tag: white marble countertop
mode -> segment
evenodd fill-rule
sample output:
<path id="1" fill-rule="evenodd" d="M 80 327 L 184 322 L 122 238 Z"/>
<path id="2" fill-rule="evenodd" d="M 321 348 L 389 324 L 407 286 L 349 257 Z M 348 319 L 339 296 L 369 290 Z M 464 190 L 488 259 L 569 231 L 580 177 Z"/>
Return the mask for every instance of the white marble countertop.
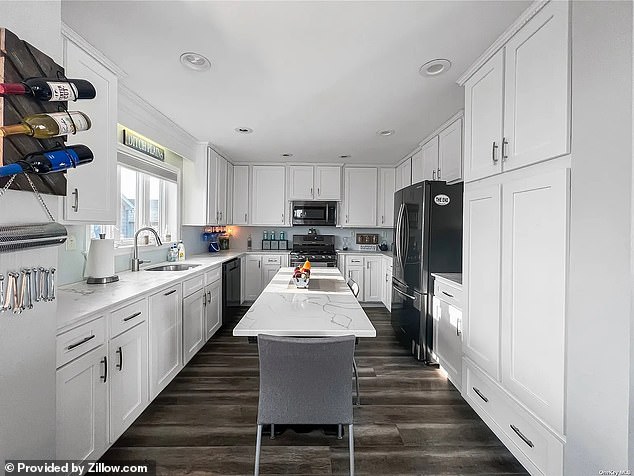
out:
<path id="1" fill-rule="evenodd" d="M 348 287 L 338 268 L 313 268 L 308 289 L 298 289 L 292 281 L 293 268 L 281 268 L 234 329 L 232 335 L 252 337 L 262 334 L 269 334 L 282 336 L 313 337 L 352 335 L 359 337 L 376 337 L 376 331 L 363 309 Z"/>
<path id="2" fill-rule="evenodd" d="M 462 273 L 430 273 L 435 277 L 441 280 L 449 281 L 449 284 L 454 285 L 462 286 Z"/>
<path id="3" fill-rule="evenodd" d="M 382 255 L 391 258 L 394 256 L 392 251 L 379 251 L 381 250 L 373 251 L 351 250 L 336 250 L 336 253 L 339 254 L 345 255 L 346 254 L 350 254 L 373 255 Z"/>
<path id="4" fill-rule="evenodd" d="M 209 253 L 191 256 L 186 260 L 178 263 L 202 265 L 186 271 L 143 271 L 135 272 L 127 271 L 118 273 L 120 281 L 103 285 L 89 285 L 83 282 L 60 286 L 57 293 L 57 313 L 56 317 L 58 332 L 69 328 L 83 320 L 87 317 L 119 307 L 144 295 L 187 279 L 233 258 L 242 256 L 246 252 L 240 251 L 227 250 L 216 253 Z M 163 263 L 151 263 L 150 267 L 157 266 Z"/>

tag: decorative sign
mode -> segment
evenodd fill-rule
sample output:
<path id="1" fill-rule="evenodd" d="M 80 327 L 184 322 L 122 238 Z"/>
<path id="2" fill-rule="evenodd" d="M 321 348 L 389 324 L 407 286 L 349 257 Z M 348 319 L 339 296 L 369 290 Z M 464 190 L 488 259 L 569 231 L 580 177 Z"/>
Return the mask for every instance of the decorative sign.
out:
<path id="1" fill-rule="evenodd" d="M 124 129 L 122 130 L 123 136 L 123 144 L 131 148 L 157 159 L 163 161 L 165 160 L 165 150 L 149 142 L 145 139 L 133 132 Z"/>
<path id="2" fill-rule="evenodd" d="M 437 205 L 444 206 L 449 204 L 450 202 L 450 197 L 444 194 L 440 194 L 434 197 L 434 201 Z"/>

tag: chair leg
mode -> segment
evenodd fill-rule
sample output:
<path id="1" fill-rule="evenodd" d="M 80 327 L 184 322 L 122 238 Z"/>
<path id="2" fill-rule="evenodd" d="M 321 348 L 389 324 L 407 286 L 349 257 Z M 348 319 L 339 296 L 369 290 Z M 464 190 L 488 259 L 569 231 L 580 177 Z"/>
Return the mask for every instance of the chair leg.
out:
<path id="1" fill-rule="evenodd" d="M 254 476 L 259 476 L 260 457 L 261 449 L 261 443 L 262 431 L 263 425 L 259 424 L 257 427 L 256 453 L 255 460 L 255 465 Z"/>
<path id="2" fill-rule="evenodd" d="M 360 407 L 360 396 L 359 385 L 358 368 L 356 362 L 356 361 L 353 357 L 353 369 L 355 377 L 356 395 L 356 405 Z"/>
<path id="3" fill-rule="evenodd" d="M 353 424 L 349 424 L 349 444 L 350 466 L 350 476 L 354 476 L 355 471 L 354 462 L 354 443 L 353 428 Z"/>
<path id="4" fill-rule="evenodd" d="M 276 425 L 272 424 L 270 426 L 271 431 L 270 438 L 271 440 L 275 439 L 275 426 Z"/>

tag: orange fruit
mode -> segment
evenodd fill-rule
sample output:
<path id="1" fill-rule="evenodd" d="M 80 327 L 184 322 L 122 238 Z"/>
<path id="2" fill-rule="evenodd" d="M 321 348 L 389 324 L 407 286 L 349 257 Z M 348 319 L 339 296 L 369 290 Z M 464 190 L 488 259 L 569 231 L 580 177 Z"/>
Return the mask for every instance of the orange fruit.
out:
<path id="1" fill-rule="evenodd" d="M 303 266 L 304 269 L 309 270 L 311 269 L 311 265 L 310 261 L 306 260 Z"/>

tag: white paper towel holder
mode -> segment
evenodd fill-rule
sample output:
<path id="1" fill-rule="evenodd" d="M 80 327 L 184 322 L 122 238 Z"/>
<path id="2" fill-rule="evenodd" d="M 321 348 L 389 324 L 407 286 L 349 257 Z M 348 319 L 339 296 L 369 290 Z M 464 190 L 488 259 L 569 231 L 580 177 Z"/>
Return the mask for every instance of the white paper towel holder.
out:
<path id="1" fill-rule="evenodd" d="M 103 277 L 97 277 L 89 276 L 87 279 L 87 284 L 107 284 L 119 281 L 119 277 L 120 276 L 112 274 L 114 275 Z M 105 234 L 99 234 L 100 239 L 105 239 Z"/>

